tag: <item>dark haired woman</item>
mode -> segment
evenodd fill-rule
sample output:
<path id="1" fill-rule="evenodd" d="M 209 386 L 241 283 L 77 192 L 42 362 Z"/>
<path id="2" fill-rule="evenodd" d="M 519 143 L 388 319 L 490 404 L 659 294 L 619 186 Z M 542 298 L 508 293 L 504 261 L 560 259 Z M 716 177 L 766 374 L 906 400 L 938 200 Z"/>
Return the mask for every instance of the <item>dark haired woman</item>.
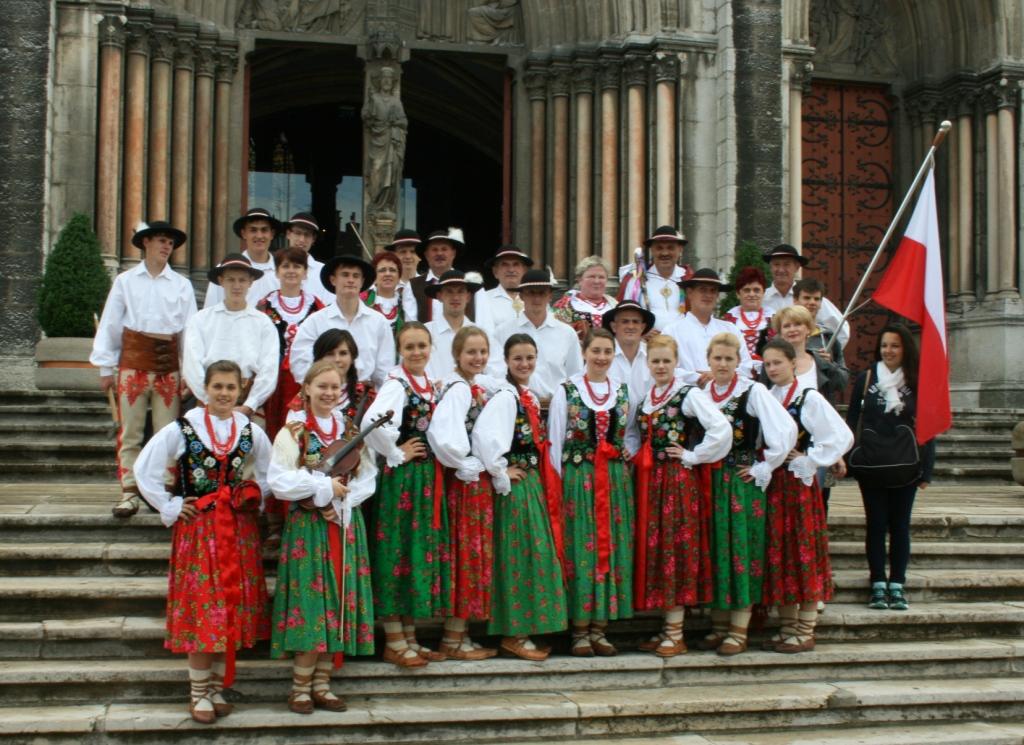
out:
<path id="1" fill-rule="evenodd" d="M 755 375 L 760 372 L 761 366 L 760 352 L 764 345 L 774 334 L 771 323 L 772 309 L 763 305 L 764 294 L 768 285 L 763 270 L 749 265 L 738 272 L 734 286 L 739 303 L 722 316 L 723 320 L 733 323 L 740 331 L 748 351 L 754 363 L 753 370 Z"/>
<path id="2" fill-rule="evenodd" d="M 388 322 L 394 334 L 398 333 L 406 321 L 417 320 L 417 310 L 416 301 L 407 283 L 400 281 L 403 269 L 401 259 L 394 251 L 382 251 L 374 257 L 372 264 L 377 273 L 374 285 L 359 295 L 364 303 L 382 315 Z"/>
<path id="3" fill-rule="evenodd" d="M 607 376 L 615 351 L 615 340 L 610 331 L 600 328 L 589 331 L 583 345 L 585 371 L 564 381 L 552 397 L 548 420 L 550 463 L 561 471 L 564 518 L 565 568 L 568 590 L 569 614 L 572 624 L 572 654 L 576 656 L 614 656 L 618 651 L 605 637 L 608 621 L 633 617 L 633 560 L 634 516 L 633 487 L 625 464 L 635 453 L 626 452 L 625 435 L 630 411 L 628 387 Z"/>
<path id="4" fill-rule="evenodd" d="M 919 479 L 905 486 L 893 487 L 875 486 L 859 482 L 866 518 L 866 550 L 870 573 L 871 591 L 869 607 L 875 609 L 907 610 L 909 606 L 904 590 L 905 575 L 910 555 L 910 525 L 912 509 L 917 489 L 926 489 L 931 480 L 935 457 L 935 442 L 931 439 L 920 449 L 922 469 Z M 875 365 L 857 376 L 847 416 L 847 424 L 858 433 L 864 428 L 879 432 L 891 432 L 896 426 L 905 425 L 914 430 L 916 422 L 916 400 L 918 376 L 918 352 L 916 342 L 908 328 L 900 323 L 884 327 L 878 338 Z M 886 534 L 889 538 L 889 573 L 886 573 Z"/>

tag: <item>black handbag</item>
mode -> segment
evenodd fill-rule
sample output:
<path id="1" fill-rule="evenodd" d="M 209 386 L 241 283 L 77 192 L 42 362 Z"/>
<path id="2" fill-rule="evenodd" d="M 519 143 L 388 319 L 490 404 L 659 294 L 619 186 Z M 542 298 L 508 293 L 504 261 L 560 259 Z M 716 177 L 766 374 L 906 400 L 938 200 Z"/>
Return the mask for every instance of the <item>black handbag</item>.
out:
<path id="1" fill-rule="evenodd" d="M 913 484 L 920 480 L 922 469 L 921 459 L 914 429 L 904 422 L 889 426 L 881 426 L 877 429 L 863 426 L 863 416 L 871 375 L 870 369 L 866 376 L 854 447 L 847 460 L 848 471 L 858 482 L 870 487 L 881 488 L 898 488 Z"/>

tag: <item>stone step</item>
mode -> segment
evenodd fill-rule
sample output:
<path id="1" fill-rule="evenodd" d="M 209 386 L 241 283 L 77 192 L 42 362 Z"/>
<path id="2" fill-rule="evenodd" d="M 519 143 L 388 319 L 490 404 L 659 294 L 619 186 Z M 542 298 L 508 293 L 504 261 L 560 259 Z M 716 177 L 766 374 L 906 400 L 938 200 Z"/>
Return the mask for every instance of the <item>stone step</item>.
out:
<path id="1" fill-rule="evenodd" d="M 1024 631 L 1024 603 L 1006 602 L 945 603 L 939 602 L 914 602 L 907 612 L 870 610 L 862 602 L 846 603 L 829 603 L 819 618 L 817 636 L 822 642 L 929 641 L 947 639 L 1020 637 Z M 163 649 L 165 626 L 163 600 L 158 599 L 159 610 L 148 616 L 97 616 L 44 614 L 45 620 L 30 620 L 28 616 L 0 622 L 0 660 L 164 657 L 170 654 Z M 612 622 L 608 635 L 626 652 L 661 628 L 661 617 L 655 613 L 641 613 L 635 619 Z M 686 633 L 691 642 L 705 633 L 710 624 L 705 614 L 695 614 L 686 620 Z M 752 630 L 751 649 L 756 648 L 766 632 L 778 625 L 777 617 L 771 616 L 764 620 L 764 631 Z M 442 631 L 437 620 L 420 623 L 422 639 L 437 639 Z M 267 644 L 261 644 L 255 650 L 243 652 L 240 656 L 265 658 L 268 654 Z M 567 633 L 549 636 L 549 640 L 560 651 L 567 646 Z M 483 625 L 473 623 L 470 628 L 474 638 L 486 639 Z"/>
<path id="2" fill-rule="evenodd" d="M 1017 514 L 987 514 L 979 510 L 973 514 L 914 514 L 912 518 L 911 531 L 912 542 L 924 541 L 1016 542 L 1024 539 L 1024 516 Z M 837 514 L 833 512 L 828 519 L 830 539 L 838 541 L 863 541 L 865 536 L 863 514 Z M 923 494 L 919 492 L 918 499 L 927 500 L 927 491 Z M 1022 499 L 1021 503 L 1024 507 L 1024 489 L 1020 491 Z M 0 516 L 0 531 L 2 531 L 2 516 Z"/>
<path id="3" fill-rule="evenodd" d="M 0 458 L 0 483 L 11 483 L 34 479 L 47 482 L 66 483 L 110 483 L 116 479 L 116 463 L 112 451 L 108 458 L 81 459 L 69 462 L 62 458 L 46 462 L 33 462 L 11 459 L 12 454 L 7 454 L 7 458 Z"/>
<path id="4" fill-rule="evenodd" d="M 430 693 L 437 694 L 569 691 L 758 683 L 770 678 L 778 683 L 838 680 L 888 680 L 910 678 L 996 677 L 1011 676 L 1024 669 L 1024 643 L 1016 640 L 978 639 L 899 643 L 821 643 L 812 654 L 786 655 L 754 649 L 730 659 L 698 650 L 666 661 L 645 653 L 625 653 L 617 657 L 584 659 L 557 655 L 540 664 L 501 657 L 481 662 L 438 662 L 412 673 L 376 659 L 349 659 L 335 677 L 337 691 L 356 696 L 404 696 Z M 187 685 L 187 668 L 181 656 L 155 659 L 0 661 L 0 706 L 39 703 L 61 704 L 112 701 L 123 703 L 177 701 Z M 232 699 L 247 702 L 274 702 L 286 699 L 291 681 L 291 661 L 252 658 L 240 660 Z"/>
<path id="5" fill-rule="evenodd" d="M 538 693 L 477 694 L 469 692 L 438 697 L 430 693 L 399 697 L 350 697 L 347 713 L 318 712 L 308 717 L 287 712 L 284 702 L 244 705 L 213 726 L 193 724 L 182 702 L 9 708 L 0 710 L 0 736 L 15 741 L 110 743 L 151 741 L 199 743 L 216 737 L 218 743 L 276 744 L 287 738 L 288 742 L 453 742 L 463 740 L 509 742 L 556 738 L 561 741 L 614 736 L 653 736 L 683 731 L 703 735 L 728 734 L 734 738 L 748 732 L 757 735 L 782 728 L 834 729 L 843 725 L 953 723 L 965 720 L 1020 720 L 1024 711 L 1024 681 L 1011 676 L 964 679 L 915 679 L 891 681 L 843 681 L 812 683 L 770 683 Z"/>
<path id="6" fill-rule="evenodd" d="M 915 569 L 1010 569 L 1024 564 L 1024 543 L 916 541 L 912 543 L 911 566 Z M 863 569 L 868 565 L 863 541 L 833 541 L 829 542 L 833 569 Z M 0 546 L 0 561 L 4 555 Z"/>
<path id="7" fill-rule="evenodd" d="M 920 569 L 912 565 L 907 573 L 906 589 L 911 602 L 988 600 L 997 601 L 1024 601 L 1024 573 L 1017 569 Z M 867 569 L 840 569 L 833 572 L 836 602 L 866 602 L 869 587 Z"/>
<path id="8" fill-rule="evenodd" d="M 1015 455 L 1008 442 L 1003 446 L 984 443 L 960 443 L 939 444 L 937 448 L 937 463 L 945 461 L 978 463 L 999 462 L 1006 462 L 1008 468 L 1008 460 Z"/>
<path id="9" fill-rule="evenodd" d="M 970 481 L 981 481 L 985 483 L 1012 483 L 1013 479 L 1008 459 L 1004 462 L 980 463 L 966 460 L 948 461 L 937 461 L 933 471 L 936 482 L 944 483 Z"/>
<path id="10" fill-rule="evenodd" d="M 67 420 L 61 425 L 59 434 L 88 434 L 109 439 L 113 443 L 113 424 L 109 421 L 98 420 L 94 417 L 84 418 Z M 40 439 L 40 437 L 53 432 L 50 428 L 41 428 L 37 423 L 20 420 L 16 421 L 6 422 L 0 419 L 0 431 L 11 437 L 29 439 Z"/>
<path id="11" fill-rule="evenodd" d="M 60 436 L 60 432 L 46 437 L 42 436 L 30 439 L 0 440 L 0 459 L 12 459 L 15 455 L 20 453 L 26 461 L 35 464 L 43 464 L 52 462 L 69 463 L 89 462 L 104 457 L 113 462 L 116 456 L 110 440 L 93 437 L 82 441 L 70 442 Z"/>

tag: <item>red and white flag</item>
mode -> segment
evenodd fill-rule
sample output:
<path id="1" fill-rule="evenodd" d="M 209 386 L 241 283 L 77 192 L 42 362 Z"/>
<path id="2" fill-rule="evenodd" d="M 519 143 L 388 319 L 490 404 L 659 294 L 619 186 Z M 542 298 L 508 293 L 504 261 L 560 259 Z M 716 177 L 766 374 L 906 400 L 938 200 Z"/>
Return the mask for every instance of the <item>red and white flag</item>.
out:
<path id="1" fill-rule="evenodd" d="M 918 380 L 916 431 L 917 441 L 922 444 L 951 427 L 951 416 L 949 382 L 949 365 L 945 319 L 944 291 L 933 170 L 928 174 L 906 231 L 872 299 L 882 305 L 920 325 L 922 330 Z"/>

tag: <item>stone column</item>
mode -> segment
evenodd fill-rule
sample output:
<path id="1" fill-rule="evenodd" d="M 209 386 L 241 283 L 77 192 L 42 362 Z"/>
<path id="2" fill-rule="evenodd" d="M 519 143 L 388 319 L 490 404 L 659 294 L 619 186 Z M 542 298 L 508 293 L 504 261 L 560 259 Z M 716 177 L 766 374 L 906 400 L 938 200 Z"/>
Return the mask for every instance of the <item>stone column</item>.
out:
<path id="1" fill-rule="evenodd" d="M 108 15 L 101 20 L 99 35 L 100 50 L 99 69 L 99 102 L 97 148 L 96 229 L 105 261 L 109 268 L 114 269 L 118 266 L 118 247 L 120 180 L 122 76 L 122 62 L 125 38 L 124 25 L 118 16 Z"/>
<path id="2" fill-rule="evenodd" d="M 175 59 L 172 124 L 171 205 L 170 221 L 176 227 L 190 233 L 190 225 L 191 143 L 194 57 L 195 47 L 194 38 L 179 38 Z M 182 270 L 188 266 L 188 243 L 176 249 L 172 257 L 172 265 Z"/>
<path id="3" fill-rule="evenodd" d="M 125 61 L 125 86 L 123 160 L 123 184 L 121 232 L 121 258 L 139 260 L 140 252 L 131 242 L 135 227 L 144 217 L 144 192 L 146 152 L 145 137 L 148 68 L 149 64 L 149 23 L 130 21 L 127 25 L 127 51 Z"/>
<path id="4" fill-rule="evenodd" d="M 658 52 L 655 58 L 654 66 L 656 86 L 655 123 L 656 151 L 654 169 L 656 188 L 655 220 L 657 225 L 677 224 L 676 189 L 676 174 L 679 168 L 676 147 L 676 89 L 680 67 L 678 54 L 673 52 Z"/>
<path id="5" fill-rule="evenodd" d="M 958 230 L 959 245 L 957 249 L 959 286 L 959 295 L 961 300 L 973 300 L 975 289 L 974 243 L 973 236 L 974 231 L 973 156 L 973 119 L 972 115 L 974 98 L 965 94 L 961 96 L 959 109 L 955 127 L 957 131 L 956 142 L 958 153 Z"/>
<path id="6" fill-rule="evenodd" d="M 524 82 L 530 102 L 531 121 L 530 222 L 530 255 L 539 267 L 545 263 L 544 241 L 546 153 L 545 146 L 547 78 L 543 71 L 533 70 L 525 73 Z"/>
<path id="7" fill-rule="evenodd" d="M 216 65 L 216 50 L 208 40 L 201 38 L 195 52 L 195 90 L 193 152 L 193 179 L 191 231 L 190 239 L 191 269 L 193 280 L 203 280 L 209 267 L 210 247 L 211 182 L 213 121 L 213 84 Z"/>
<path id="8" fill-rule="evenodd" d="M 574 70 L 574 85 L 576 105 L 576 164 L 575 253 L 577 261 L 583 257 L 602 252 L 594 245 L 593 230 L 593 120 L 594 66 L 590 61 L 577 64 Z"/>
<path id="9" fill-rule="evenodd" d="M 788 239 L 789 243 L 802 251 L 802 101 L 805 86 L 809 86 L 814 65 L 804 60 L 796 60 L 790 68 L 788 106 L 789 110 L 788 153 L 788 180 L 789 202 Z"/>
<path id="10" fill-rule="evenodd" d="M 1016 130 L 1015 117 L 1019 88 L 1018 82 L 1004 78 L 1000 80 L 997 97 L 997 141 L 999 172 L 997 189 L 999 222 L 998 293 L 1001 298 L 1019 298 L 1017 287 L 1016 246 L 1017 242 L 1016 199 L 1016 166 L 1017 152 L 1015 138 Z"/>
<path id="11" fill-rule="evenodd" d="M 147 218 L 152 219 L 167 219 L 169 215 L 169 172 L 172 66 L 175 49 L 175 39 L 172 31 L 156 29 L 153 34 L 151 48 L 149 140 L 148 155 L 148 199 Z"/>
<path id="12" fill-rule="evenodd" d="M 233 79 L 237 68 L 238 58 L 237 53 L 232 49 L 220 48 L 217 60 L 214 123 L 213 174 L 212 178 L 213 192 L 211 229 L 212 243 L 210 259 L 213 264 L 219 263 L 226 252 L 225 247 L 229 239 L 228 230 L 229 151 L 230 145 L 230 111 Z"/>
<path id="13" fill-rule="evenodd" d="M 944 146 L 947 169 L 947 189 L 948 197 L 947 230 L 948 235 L 946 243 L 948 258 L 948 299 L 955 299 L 959 296 L 961 284 L 959 250 L 960 246 L 959 231 L 960 222 L 959 161 L 959 133 L 954 125 L 948 133 Z M 955 121 L 955 104 L 951 104 L 947 114 L 951 121 Z"/>
<path id="14" fill-rule="evenodd" d="M 627 55 L 625 62 L 625 73 L 627 88 L 627 156 L 626 160 L 627 178 L 627 221 L 626 244 L 631 251 L 633 247 L 641 245 L 645 235 L 646 223 L 646 192 L 647 188 L 646 147 L 646 108 L 645 103 L 648 65 L 645 57 L 638 55 Z"/>
<path id="15" fill-rule="evenodd" d="M 603 59 L 600 64 L 599 80 L 601 89 L 601 129 L 600 133 L 601 187 L 600 201 L 601 223 L 601 253 L 614 272 L 621 263 L 619 240 L 618 201 L 619 169 L 619 93 L 621 82 L 621 63 L 614 59 Z"/>
<path id="16" fill-rule="evenodd" d="M 568 276 L 568 255 L 569 187 L 568 183 L 569 131 L 569 93 L 571 72 L 569 68 L 559 66 L 551 69 L 550 74 L 549 88 L 552 98 L 552 132 L 553 136 L 552 149 L 552 232 L 551 259 L 554 273 L 559 280 Z"/>
<path id="17" fill-rule="evenodd" d="M 1000 243 L 999 198 L 998 194 L 999 184 L 998 120 L 996 110 L 987 111 L 985 118 L 986 156 L 986 260 L 986 297 L 991 298 L 996 295 L 999 285 L 999 261 Z"/>

